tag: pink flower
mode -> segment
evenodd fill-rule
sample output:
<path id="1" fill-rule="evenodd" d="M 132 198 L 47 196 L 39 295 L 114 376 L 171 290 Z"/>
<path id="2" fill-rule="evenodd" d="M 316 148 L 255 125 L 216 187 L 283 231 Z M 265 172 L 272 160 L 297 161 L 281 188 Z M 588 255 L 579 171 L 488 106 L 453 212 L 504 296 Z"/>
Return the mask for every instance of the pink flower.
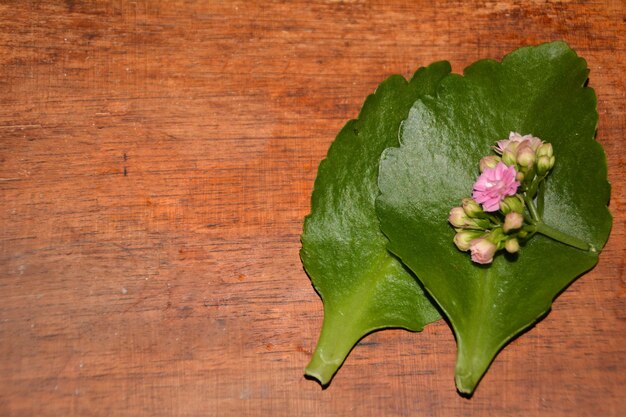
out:
<path id="1" fill-rule="evenodd" d="M 501 140 L 496 142 L 497 144 L 494 148 L 495 152 L 501 155 L 508 149 L 513 153 L 516 154 L 517 149 L 525 146 L 529 146 L 535 152 L 543 142 L 542 140 L 531 135 L 526 135 L 522 136 L 516 132 L 510 132 L 509 139 Z"/>
<path id="2" fill-rule="evenodd" d="M 498 163 L 495 168 L 486 168 L 478 178 L 473 187 L 473 191 L 472 196 L 476 202 L 481 203 L 485 212 L 493 212 L 498 210 L 500 203 L 505 197 L 515 195 L 520 184 L 516 179 L 517 173 L 514 166 L 508 167 L 503 163 Z"/>
<path id="3" fill-rule="evenodd" d="M 471 260 L 476 263 L 483 264 L 488 264 L 493 261 L 493 257 L 496 252 L 497 248 L 495 244 L 486 238 L 482 237 L 482 238 L 475 239 L 470 242 Z"/>

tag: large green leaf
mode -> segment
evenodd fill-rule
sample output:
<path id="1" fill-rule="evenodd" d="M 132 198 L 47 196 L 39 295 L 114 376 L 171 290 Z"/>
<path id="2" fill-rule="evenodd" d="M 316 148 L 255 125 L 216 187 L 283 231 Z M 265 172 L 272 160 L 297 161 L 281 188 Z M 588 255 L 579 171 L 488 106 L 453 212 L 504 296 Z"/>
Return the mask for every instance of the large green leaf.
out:
<path id="1" fill-rule="evenodd" d="M 586 62 L 561 41 L 533 47 L 522 48 L 505 57 L 501 63 L 490 60 L 479 61 L 467 68 L 463 76 L 451 75 L 441 81 L 434 96 L 423 98 L 415 103 L 401 131 L 401 146 L 384 152 L 381 162 L 379 184 L 382 194 L 376 202 L 383 232 L 390 238 L 389 248 L 416 274 L 447 316 L 456 336 L 458 347 L 456 374 L 457 388 L 463 393 L 472 393 L 498 351 L 510 340 L 547 313 L 554 298 L 578 276 L 596 265 L 599 253 L 575 249 L 541 235 L 534 236 L 516 256 L 497 255 L 491 266 L 480 266 L 471 262 L 467 253 L 461 252 L 453 245 L 454 231 L 447 222 L 448 212 L 470 193 L 477 176 L 479 158 L 489 154 L 496 140 L 506 138 L 510 131 L 533 135 L 553 144 L 557 163 L 546 181 L 543 220 L 545 224 L 590 243 L 599 251 L 607 240 L 612 221 L 607 206 L 610 192 L 605 156 L 601 147 L 594 139 L 597 122 L 596 98 L 592 89 L 585 87 L 588 73 Z"/>
<path id="2" fill-rule="evenodd" d="M 312 195 L 311 214 L 305 219 L 302 243 L 301 258 L 305 268 L 324 303 L 324 319 L 321 334 L 312 359 L 305 372 L 318 380 L 323 386 L 327 385 L 352 348 L 363 336 L 377 329 L 393 327 L 421 330 L 424 325 L 439 318 L 439 314 L 426 297 L 414 277 L 386 249 L 387 240 L 380 230 L 374 207 L 377 194 L 378 163 L 383 149 L 398 144 L 398 128 L 418 96 L 434 93 L 435 85 L 451 71 L 448 62 L 439 62 L 418 70 L 409 82 L 399 75 L 391 76 L 378 87 L 375 93 L 367 98 L 357 120 L 352 120 L 345 125 L 330 148 L 326 159 L 321 162 Z"/>

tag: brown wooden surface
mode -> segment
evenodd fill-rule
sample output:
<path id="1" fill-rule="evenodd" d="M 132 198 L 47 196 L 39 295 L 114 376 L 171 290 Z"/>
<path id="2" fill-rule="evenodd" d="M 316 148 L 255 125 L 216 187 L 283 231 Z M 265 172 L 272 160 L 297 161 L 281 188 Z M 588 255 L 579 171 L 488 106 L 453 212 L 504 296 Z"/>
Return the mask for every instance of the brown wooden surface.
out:
<path id="1" fill-rule="evenodd" d="M 624 274 L 625 131 L 626 7 L 622 0 L 602 2 L 429 2 L 247 2 L 179 1 L 47 2 L 3 1 L 0 11 L 0 416 L 621 416 L 626 408 L 626 284 Z M 549 317 L 501 352 L 471 400 L 460 397 L 453 386 L 455 343 L 447 324 L 438 321 L 419 335 L 397 330 L 370 335 L 354 351 L 327 391 L 302 376 L 322 320 L 322 305 L 301 267 L 298 255 L 300 234 L 318 164 L 341 125 L 356 116 L 365 97 L 392 72 L 409 76 L 417 66 L 448 58 L 456 72 L 479 57 L 497 58 L 519 46 L 563 38 L 589 61 L 590 83 L 599 97 L 600 124 L 597 137 L 607 152 L 613 192 L 611 207 L 616 222 L 598 266 L 558 298 Z"/>

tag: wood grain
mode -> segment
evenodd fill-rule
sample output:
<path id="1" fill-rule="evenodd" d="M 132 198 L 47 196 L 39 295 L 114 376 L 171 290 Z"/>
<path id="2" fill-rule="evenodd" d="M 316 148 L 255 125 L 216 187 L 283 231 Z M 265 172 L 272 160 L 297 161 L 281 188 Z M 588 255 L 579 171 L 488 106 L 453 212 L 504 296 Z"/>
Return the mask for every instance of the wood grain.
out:
<path id="1" fill-rule="evenodd" d="M 589 2 L 453 1 L 442 2 L 276 1 L 265 2 L 203 1 L 14 1 L 0 4 L 0 416 L 620 416 L 626 408 L 626 279 L 624 275 L 625 132 L 626 6 L 622 0 Z M 559 296 L 549 317 L 504 349 L 470 401 L 456 394 L 453 379 L 455 343 L 446 323 L 438 322 L 419 334 L 391 330 L 368 336 L 354 351 L 327 391 L 302 377 L 322 320 L 322 306 L 299 262 L 299 236 L 318 164 L 341 125 L 357 115 L 365 96 L 392 72 L 408 76 L 418 67 L 443 58 L 451 61 L 456 72 L 480 57 L 500 58 L 513 48 L 563 38 L 589 61 L 591 85 L 599 97 L 600 124 L 597 137 L 608 155 L 614 229 L 597 267 Z"/>

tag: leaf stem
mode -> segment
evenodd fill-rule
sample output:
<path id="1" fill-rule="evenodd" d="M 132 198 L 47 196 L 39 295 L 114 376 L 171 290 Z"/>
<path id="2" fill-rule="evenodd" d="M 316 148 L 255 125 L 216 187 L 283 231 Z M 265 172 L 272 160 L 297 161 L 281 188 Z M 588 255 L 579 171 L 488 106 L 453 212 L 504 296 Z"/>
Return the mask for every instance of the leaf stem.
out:
<path id="1" fill-rule="evenodd" d="M 305 375 L 317 379 L 323 387 L 327 386 L 337 371 L 341 366 L 353 347 L 362 336 L 358 331 L 359 326 L 352 323 L 347 323 L 343 320 L 337 320 L 336 315 L 325 311 L 325 315 L 319 339 L 317 345 L 310 362 L 305 369 Z"/>
<path id="2" fill-rule="evenodd" d="M 596 248 L 591 244 L 575 237 L 569 235 L 551 227 L 540 221 L 535 224 L 537 233 L 540 233 L 546 236 L 559 242 L 573 247 L 579 249 L 591 252 L 597 252 Z"/>
<path id="3" fill-rule="evenodd" d="M 537 196 L 539 209 L 543 212 L 544 185 L 543 187 L 545 176 L 531 183 L 530 189 L 524 194 L 524 201 L 527 207 L 531 217 L 530 221 L 532 230 L 531 234 L 539 233 L 559 242 L 578 249 L 591 252 L 597 252 L 596 248 L 591 244 L 582 240 L 567 234 L 547 225 L 543 222 L 536 206 L 533 201 L 534 193 L 539 192 Z M 526 221 L 530 220 L 525 215 Z"/>

